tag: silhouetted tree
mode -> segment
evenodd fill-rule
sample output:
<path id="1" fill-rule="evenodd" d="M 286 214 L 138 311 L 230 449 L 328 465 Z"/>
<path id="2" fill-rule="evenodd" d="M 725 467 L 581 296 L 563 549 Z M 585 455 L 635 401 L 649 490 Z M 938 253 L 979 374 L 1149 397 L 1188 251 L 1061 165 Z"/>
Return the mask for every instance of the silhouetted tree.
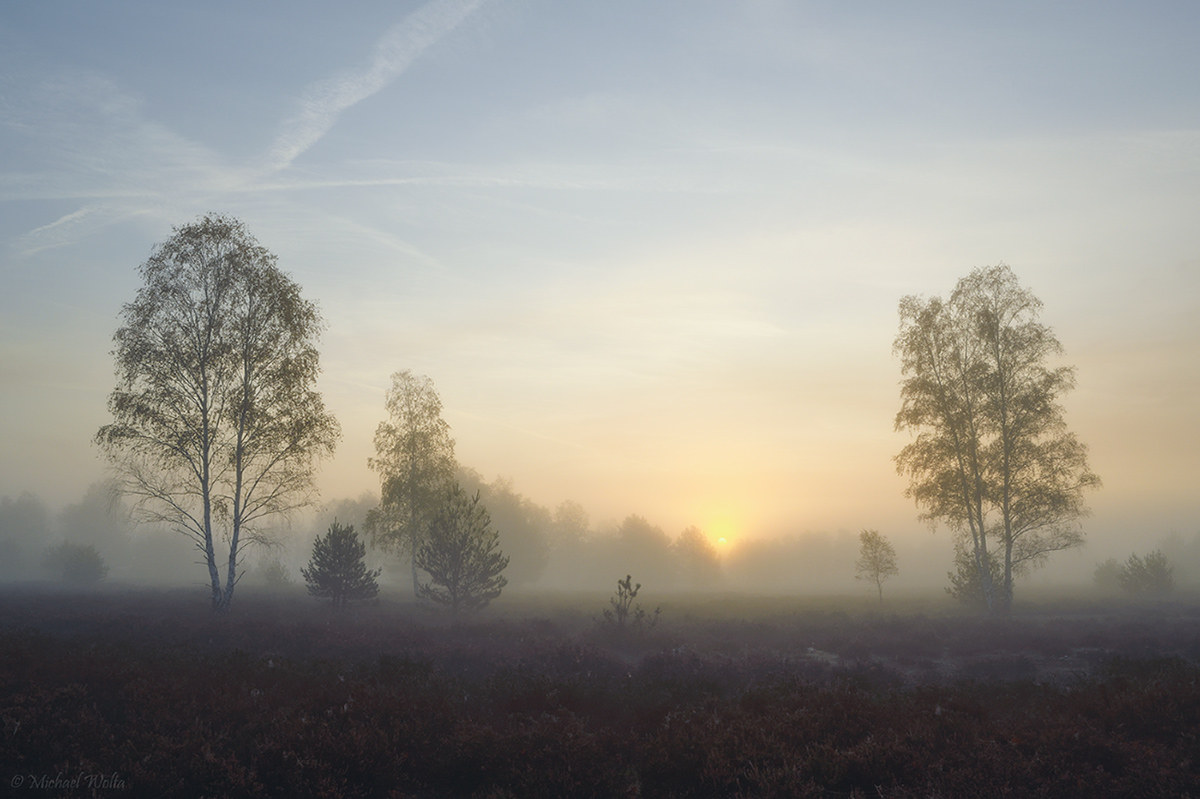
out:
<path id="1" fill-rule="evenodd" d="M 921 517 L 933 523 L 943 522 L 964 535 L 988 609 L 1004 614 L 1011 607 L 1013 576 L 1044 560 L 1051 552 L 1081 545 L 1084 537 L 1077 520 L 1087 513 L 1083 500 L 1085 490 L 1099 486 L 1099 479 L 1087 468 L 1086 448 L 1066 428 L 1060 397 L 1074 386 L 1073 367 L 1049 367 L 1046 362 L 1063 351 L 1050 328 L 1037 322 L 1042 302 L 1021 286 L 1007 265 L 976 269 L 958 283 L 948 301 L 907 296 L 900 303 L 901 327 L 893 348 L 903 361 L 902 406 L 895 419 L 896 429 L 914 431 L 917 437 L 896 456 L 897 470 L 911 479 L 907 493 L 923 510 Z M 992 562 L 999 566 L 999 579 L 995 579 Z"/>
<path id="2" fill-rule="evenodd" d="M 109 569 L 95 546 L 68 542 L 46 549 L 43 561 L 44 568 L 58 579 L 64 582 L 83 585 L 99 582 L 107 576 Z"/>
<path id="3" fill-rule="evenodd" d="M 1160 549 L 1141 557 L 1133 553 L 1122 567 L 1118 579 L 1122 588 L 1130 593 L 1159 594 L 1170 593 L 1174 588 L 1173 570 L 1164 554 Z"/>
<path id="4" fill-rule="evenodd" d="M 278 268 L 275 257 L 258 243 L 239 220 L 213 214 L 178 229 L 140 267 L 143 284 L 133 301 L 122 308 L 123 323 L 114 336 L 118 384 L 108 400 L 114 422 L 102 427 L 95 438 L 119 473 L 122 491 L 135 499 L 142 519 L 163 522 L 194 540 L 209 574 L 213 611 L 228 612 L 238 577 L 241 547 L 258 539 L 257 526 L 263 519 L 310 503 L 316 459 L 333 452 L 340 430 L 313 387 L 320 370 L 315 342 L 323 325 L 315 306 L 301 296 L 300 286 Z M 216 542 L 228 541 L 223 583 Z"/>
<path id="5" fill-rule="evenodd" d="M 580 503 L 570 500 L 565 500 L 554 511 L 551 527 L 552 535 L 552 547 L 568 547 L 577 546 L 585 540 L 589 533 L 590 520 L 587 512 Z"/>
<path id="6" fill-rule="evenodd" d="M 1105 561 L 1097 564 L 1093 574 L 1093 582 L 1096 587 L 1104 591 L 1113 592 L 1121 589 L 1121 581 L 1122 565 L 1114 558 L 1110 558 Z"/>
<path id="7" fill-rule="evenodd" d="M 92 544 L 102 551 L 110 553 L 121 550 L 128 545 L 127 509 L 122 501 L 118 485 L 109 480 L 91 484 L 78 502 L 68 504 L 58 513 L 58 528 L 65 540 L 82 544 Z"/>
<path id="8" fill-rule="evenodd" d="M 880 603 L 882 603 L 882 584 L 887 578 L 898 574 L 896 552 L 891 543 L 879 531 L 863 529 L 860 534 L 860 556 L 856 563 L 856 579 L 868 580 L 876 585 Z"/>
<path id="9" fill-rule="evenodd" d="M 409 554 L 414 592 L 419 596 L 416 556 L 448 487 L 453 483 L 456 468 L 454 445 L 449 426 L 441 417 L 442 404 L 431 380 L 405 370 L 392 374 L 392 385 L 384 400 L 390 418 L 378 426 L 375 436 L 376 457 L 369 459 L 369 466 L 380 474 L 381 482 L 381 500 L 379 506 L 367 514 L 366 529 L 373 544 L 389 552 Z"/>
<path id="10" fill-rule="evenodd" d="M 651 581 L 659 585 L 672 585 L 677 579 L 677 566 L 670 537 L 660 528 L 641 516 L 634 514 L 624 518 L 617 530 L 613 545 L 614 563 L 621 566 L 634 565 Z"/>
<path id="11" fill-rule="evenodd" d="M 258 575 L 265 586 L 273 590 L 278 590 L 286 588 L 293 584 L 292 573 L 286 564 L 278 557 L 261 561 L 258 567 Z"/>
<path id="12" fill-rule="evenodd" d="M 709 586 L 719 578 L 721 573 L 721 564 L 716 550 L 705 535 L 696 526 L 690 526 L 684 530 L 671 546 L 677 563 L 679 573 L 684 583 L 694 586 L 705 585 Z"/>
<path id="13" fill-rule="evenodd" d="M 317 529 L 325 529 L 334 521 L 340 521 L 344 525 L 353 525 L 356 529 L 365 531 L 367 518 L 370 512 L 379 506 L 379 494 L 365 489 L 358 496 L 333 499 L 323 503 L 316 515 Z"/>
<path id="14" fill-rule="evenodd" d="M 500 543 L 510 560 L 510 566 L 505 575 L 511 585 L 521 585 L 533 582 L 543 574 L 549 559 L 550 544 L 549 540 L 552 516 L 549 510 L 524 496 L 515 490 L 510 480 L 500 477 L 489 483 L 484 482 L 482 475 L 474 469 L 460 468 L 458 472 L 459 484 L 467 495 L 479 492 L 482 505 L 486 507 L 493 526 L 500 532 Z"/>
<path id="15" fill-rule="evenodd" d="M 331 600 L 334 608 L 340 608 L 350 601 L 359 601 L 374 598 L 378 592 L 377 578 L 381 570 L 369 571 L 365 564 L 366 547 L 359 539 L 352 525 L 344 526 L 335 521 L 324 536 L 315 539 L 312 556 L 308 567 L 301 570 L 310 595 Z"/>
<path id="16" fill-rule="evenodd" d="M 49 536 L 50 524 L 50 512 L 43 502 L 30 492 L 24 492 L 15 499 L 5 496 L 0 499 L 0 575 L 14 577 L 20 575 L 28 576 L 36 566 L 28 556 L 42 550 Z"/>
<path id="17" fill-rule="evenodd" d="M 435 514 L 427 538 L 418 550 L 415 560 L 416 565 L 430 575 L 430 582 L 418 584 L 418 596 L 445 606 L 456 615 L 460 612 L 480 610 L 500 595 L 508 580 L 502 575 L 510 560 L 499 549 L 499 533 L 490 528 L 490 518 L 486 508 L 481 504 L 478 491 L 472 498 L 456 484 L 447 493 L 444 501 Z"/>
<path id="18" fill-rule="evenodd" d="M 722 574 L 727 583 L 754 591 L 787 592 L 821 590 L 838 590 L 838 585 L 844 585 L 845 575 L 852 573 L 859 548 L 858 536 L 847 531 L 834 534 L 812 531 L 799 534 L 794 533 L 773 537 L 760 537 L 742 541 L 722 559 Z"/>

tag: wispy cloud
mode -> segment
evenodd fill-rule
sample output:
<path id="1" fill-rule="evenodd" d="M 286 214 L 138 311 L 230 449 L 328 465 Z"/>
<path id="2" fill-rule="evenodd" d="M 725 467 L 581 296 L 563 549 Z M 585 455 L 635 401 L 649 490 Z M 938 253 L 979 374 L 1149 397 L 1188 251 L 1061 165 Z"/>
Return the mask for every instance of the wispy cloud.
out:
<path id="1" fill-rule="evenodd" d="M 304 94 L 299 112 L 286 123 L 284 132 L 279 136 L 271 150 L 271 165 L 276 169 L 284 168 L 323 137 L 334 125 L 342 112 L 384 88 L 405 71 L 429 47 L 458 26 L 482 4 L 482 0 L 434 0 L 390 29 L 378 43 L 371 63 L 365 70 L 337 75 L 312 84 Z"/>
<path id="2" fill-rule="evenodd" d="M 13 251 L 18 255 L 24 257 L 43 251 L 71 245 L 110 226 L 127 222 L 140 217 L 167 215 L 156 211 L 143 201 L 116 200 L 90 204 L 19 236 L 13 243 Z"/>

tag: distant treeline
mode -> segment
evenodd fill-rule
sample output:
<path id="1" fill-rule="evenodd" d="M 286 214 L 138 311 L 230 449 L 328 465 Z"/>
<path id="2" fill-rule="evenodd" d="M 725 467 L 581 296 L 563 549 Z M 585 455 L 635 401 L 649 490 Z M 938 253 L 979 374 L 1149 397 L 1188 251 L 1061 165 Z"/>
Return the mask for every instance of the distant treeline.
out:
<path id="1" fill-rule="evenodd" d="M 472 494 L 478 489 L 499 534 L 503 552 L 512 559 L 505 573 L 511 588 L 612 591 L 618 579 L 630 574 L 646 587 L 647 596 L 670 591 L 738 591 L 770 593 L 867 592 L 865 585 L 854 580 L 859 544 L 857 531 L 801 532 L 742 540 L 719 554 L 699 528 L 669 531 L 634 513 L 617 522 L 595 525 L 579 502 L 566 501 L 551 509 L 521 494 L 507 478 L 488 481 L 476 470 L 460 467 L 457 480 Z M 192 542 L 166 528 L 132 524 L 125 504 L 106 483 L 96 483 L 79 499 L 56 512 L 32 493 L 0 497 L 0 580 L 37 580 L 55 577 L 46 569 L 47 551 L 64 543 L 94 547 L 105 563 L 109 582 L 196 585 L 202 578 Z M 362 530 L 367 513 L 379 503 L 378 495 L 366 491 L 357 498 L 340 498 L 321 505 L 315 514 L 276 522 L 268 532 L 276 545 L 249 550 L 245 557 L 247 583 L 300 581 L 299 570 L 311 553 L 312 541 L 336 520 Z M 919 543 L 892 536 L 899 553 L 899 575 L 892 585 L 941 589 L 953 558 L 949 536 L 932 536 Z M 1173 534 L 1158 545 L 1174 567 L 1176 583 L 1185 588 L 1200 574 L 1200 533 L 1189 537 Z M 384 581 L 407 586 L 410 579 L 406 558 L 373 550 L 367 556 L 373 568 L 384 567 Z"/>

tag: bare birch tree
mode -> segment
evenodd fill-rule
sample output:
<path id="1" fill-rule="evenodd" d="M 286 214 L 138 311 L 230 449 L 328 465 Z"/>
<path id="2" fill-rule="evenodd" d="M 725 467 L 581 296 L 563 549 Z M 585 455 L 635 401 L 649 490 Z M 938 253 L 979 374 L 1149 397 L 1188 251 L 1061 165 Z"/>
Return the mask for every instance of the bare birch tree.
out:
<path id="1" fill-rule="evenodd" d="M 902 361 L 902 406 L 895 419 L 896 430 L 910 430 L 917 435 L 896 457 L 897 470 L 911 479 L 906 493 L 923 509 L 921 517 L 934 524 L 942 522 L 964 537 L 988 609 L 1005 614 L 1011 606 L 1013 577 L 1044 561 L 1051 552 L 1082 545 L 1083 533 L 1078 520 L 1087 514 L 1083 492 L 1100 484 L 1087 465 L 1087 448 L 1067 429 L 1060 397 L 1074 387 L 1074 367 L 1048 365 L 1063 349 L 1050 328 L 1037 321 L 1043 304 L 1020 284 L 1009 267 L 1002 265 L 977 269 L 959 281 L 948 301 L 907 296 L 900 303 L 901 327 L 893 348 Z M 1000 568 L 999 585 L 993 577 L 992 561 Z"/>
<path id="2" fill-rule="evenodd" d="M 134 499 L 141 519 L 166 523 L 195 541 L 209 574 L 214 612 L 228 612 L 239 575 L 240 556 L 245 545 L 260 540 L 259 525 L 264 518 L 303 507 L 311 501 L 316 460 L 333 452 L 340 430 L 313 387 L 320 370 L 315 342 L 323 326 L 315 305 L 302 298 L 299 285 L 277 268 L 276 257 L 258 243 L 239 220 L 211 214 L 179 229 L 139 268 L 144 282 L 133 301 L 122 308 L 123 323 L 114 336 L 118 384 L 108 400 L 114 422 L 101 428 L 95 438 L 117 470 L 123 492 Z M 228 553 L 218 553 L 217 541 L 228 543 Z"/>

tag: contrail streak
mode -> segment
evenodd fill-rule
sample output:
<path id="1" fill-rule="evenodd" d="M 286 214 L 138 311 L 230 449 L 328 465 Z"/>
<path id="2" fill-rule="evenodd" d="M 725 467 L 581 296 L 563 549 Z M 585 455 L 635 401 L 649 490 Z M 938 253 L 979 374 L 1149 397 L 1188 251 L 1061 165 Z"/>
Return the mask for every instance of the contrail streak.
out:
<path id="1" fill-rule="evenodd" d="M 271 164 L 276 169 L 284 168 L 319 140 L 332 128 L 341 112 L 381 90 L 405 71 L 426 49 L 455 28 L 480 6 L 484 0 L 434 0 L 388 30 L 377 45 L 371 64 L 361 72 L 341 74 L 311 84 L 304 94 L 298 114 L 289 120 L 271 150 Z"/>

